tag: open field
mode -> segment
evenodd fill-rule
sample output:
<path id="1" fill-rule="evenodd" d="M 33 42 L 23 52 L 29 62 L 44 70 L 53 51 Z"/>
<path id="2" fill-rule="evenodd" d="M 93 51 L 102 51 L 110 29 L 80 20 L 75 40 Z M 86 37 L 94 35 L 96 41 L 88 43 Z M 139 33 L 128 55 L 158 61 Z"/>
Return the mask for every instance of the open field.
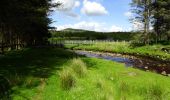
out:
<path id="1" fill-rule="evenodd" d="M 41 48 L 39 49 L 27 49 L 20 51 L 11 52 L 0 58 L 1 74 L 3 76 L 7 79 L 6 83 L 8 83 L 4 91 L 8 92 L 6 97 L 10 98 L 13 100 L 66 100 L 73 100 L 78 98 L 80 100 L 133 100 L 170 100 L 170 78 L 164 76 L 149 72 L 142 71 L 137 69 L 128 68 L 123 64 L 105 60 L 93 58 L 81 57 L 75 56 L 77 55 L 72 52 L 61 49 L 47 48 Z"/>

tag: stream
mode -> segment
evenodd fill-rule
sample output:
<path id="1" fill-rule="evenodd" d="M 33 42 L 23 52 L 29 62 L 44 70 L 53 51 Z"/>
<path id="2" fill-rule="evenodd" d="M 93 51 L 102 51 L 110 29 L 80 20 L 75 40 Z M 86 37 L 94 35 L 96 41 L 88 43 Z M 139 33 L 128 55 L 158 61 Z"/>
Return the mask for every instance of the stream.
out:
<path id="1" fill-rule="evenodd" d="M 166 76 L 170 76 L 170 62 L 160 61 L 147 58 L 142 57 L 138 57 L 129 55 L 118 54 L 112 53 L 94 52 L 90 51 L 85 51 L 77 50 L 79 51 L 75 51 L 75 53 L 88 57 L 92 57 L 97 58 L 109 60 L 121 63 L 124 63 L 126 67 L 131 67 L 140 69 L 145 71 L 149 71 L 161 74 Z"/>

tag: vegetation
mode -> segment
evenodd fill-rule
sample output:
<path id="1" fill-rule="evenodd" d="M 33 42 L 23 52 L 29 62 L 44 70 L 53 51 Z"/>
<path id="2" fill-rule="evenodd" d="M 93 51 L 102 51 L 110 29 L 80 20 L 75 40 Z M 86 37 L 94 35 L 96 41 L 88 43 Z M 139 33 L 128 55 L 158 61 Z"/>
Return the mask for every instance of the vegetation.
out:
<path id="1" fill-rule="evenodd" d="M 0 83 L 0 98 L 7 98 L 7 100 L 14 99 L 14 94 L 16 98 L 16 100 L 18 100 L 17 97 L 19 97 L 23 99 L 31 97 L 40 91 L 44 84 L 47 84 L 46 80 L 47 81 L 49 77 L 55 74 L 57 70 L 62 69 L 63 64 L 69 60 L 76 56 L 74 53 L 67 51 L 62 50 L 64 49 L 44 48 L 37 48 L 31 49 L 27 48 L 27 49 L 15 51 L 11 51 L 7 53 L 3 56 L 0 56 Z"/>
<path id="2" fill-rule="evenodd" d="M 131 68 L 126 68 L 125 65 L 110 61 L 99 59 L 83 57 L 79 58 L 73 53 L 62 49 L 47 48 L 41 49 L 27 49 L 20 51 L 11 52 L 0 58 L 1 69 L 1 75 L 5 76 L 4 78 L 8 80 L 6 82 L 11 87 L 7 87 L 8 85 L 0 84 L 8 89 L 8 95 L 6 95 L 6 98 L 14 100 L 28 99 L 33 100 L 49 100 L 47 99 L 56 100 L 54 99 L 60 100 L 67 99 L 71 100 L 77 98 L 80 100 L 88 100 L 86 99 L 95 100 L 93 99 L 102 100 L 107 100 L 111 99 L 121 100 L 119 99 L 134 100 L 169 100 L 170 98 L 170 89 L 169 85 L 170 81 L 169 77 L 167 77 L 153 73 Z M 84 77 L 79 77 L 79 74 L 74 70 L 72 66 L 78 66 L 83 63 L 83 67 L 87 68 L 85 72 L 86 73 Z M 81 70 L 81 67 L 76 67 L 78 71 Z M 36 56 L 29 55 L 30 53 L 36 55 Z M 55 59 L 59 57 L 61 59 Z M 0 96 L 5 96 L 4 94 Z M 1 94 L 5 92 L 1 92 Z"/>
<path id="3" fill-rule="evenodd" d="M 78 58 L 74 59 L 69 62 L 70 64 L 70 66 L 68 67 L 63 67 L 63 69 L 60 73 L 59 76 L 60 74 L 61 85 L 63 89 L 68 90 L 73 87 L 75 86 L 76 80 L 77 77 L 75 76 L 82 77 L 84 77 L 87 71 L 87 69 L 86 64 L 79 58 L 80 59 L 76 59 Z"/>
<path id="4" fill-rule="evenodd" d="M 133 21 L 135 21 L 139 22 L 143 24 L 142 29 L 143 35 L 139 38 L 143 38 L 143 42 L 149 44 L 150 40 L 150 32 L 154 33 L 156 35 L 155 40 L 155 42 L 164 40 L 168 40 L 169 41 L 170 18 L 169 14 L 170 8 L 169 9 L 170 3 L 170 1 L 168 0 L 132 0 L 132 2 L 131 4 L 133 9 L 132 11 L 134 14 L 133 19 L 134 17 Z M 152 26 L 155 29 L 151 30 Z"/>
<path id="5" fill-rule="evenodd" d="M 57 40 L 107 40 L 122 41 L 128 41 L 132 40 L 134 35 L 138 34 L 138 32 L 101 32 L 89 31 L 85 30 L 71 29 L 64 29 L 66 30 L 56 31 L 51 31 L 53 40 L 54 42 Z M 50 39 L 51 40 L 52 42 L 52 39 Z"/>
<path id="6" fill-rule="evenodd" d="M 3 53 L 5 48 L 9 48 L 13 50 L 15 49 L 19 49 L 21 47 L 26 47 L 36 45 L 44 45 L 46 44 L 49 37 L 50 37 L 50 33 L 48 31 L 50 22 L 52 21 L 48 18 L 48 16 L 50 13 L 50 8 L 53 7 L 60 5 L 58 4 L 51 4 L 51 0 L 29 0 L 25 1 L 11 0 L 1 0 L 0 3 L 0 43 L 1 53 Z"/>
<path id="7" fill-rule="evenodd" d="M 169 49 L 168 50 L 169 46 L 170 45 L 163 45 L 159 44 L 155 45 L 151 45 L 135 46 L 133 45 L 129 42 L 118 42 L 102 41 L 95 41 L 91 42 L 85 41 L 79 41 L 76 43 L 77 42 L 72 42 L 65 44 L 66 48 L 69 48 L 74 50 L 78 49 L 76 50 L 85 50 L 98 51 L 105 52 L 118 53 L 127 54 L 143 56 L 154 58 L 161 60 L 168 60 L 169 62 L 170 58 Z M 86 42 L 88 43 L 85 43 Z"/>
<path id="8" fill-rule="evenodd" d="M 140 27 L 143 27 L 141 31 L 143 31 L 143 37 L 142 35 L 143 41 L 144 43 L 145 41 L 145 45 L 146 44 L 150 42 L 149 37 L 151 22 L 151 15 L 152 15 L 151 13 L 152 3 L 155 1 L 151 0 L 132 0 L 131 6 L 134 8 L 133 11 L 135 13 L 134 17 L 135 17 L 133 21 L 136 21 L 143 24 L 144 25 Z"/>
<path id="9" fill-rule="evenodd" d="M 75 86 L 76 80 L 75 76 L 74 75 L 71 71 L 73 70 L 69 69 L 63 69 L 62 73 L 61 71 L 60 74 L 61 86 L 63 89 L 68 90 Z"/>
<path id="10" fill-rule="evenodd" d="M 127 67 L 123 64 L 105 60 L 80 56 L 74 53 L 73 51 L 62 48 L 56 48 L 57 46 L 64 47 L 74 50 L 86 50 L 107 52 L 127 54 L 139 56 L 144 56 L 161 60 L 170 61 L 170 6 L 170 0 L 132 0 L 131 4 L 133 15 L 132 21 L 136 21 L 142 24 L 142 29 L 135 32 L 110 32 L 106 33 L 72 29 L 67 29 L 60 31 L 56 31 L 49 25 L 52 21 L 49 17 L 53 7 L 63 5 L 60 3 L 53 4 L 53 0 L 1 0 L 0 3 L 0 100 L 72 100 L 76 99 L 83 100 L 170 100 L 170 81 L 169 74 L 163 73 L 165 76 L 149 72 L 136 69 L 131 67 Z"/>

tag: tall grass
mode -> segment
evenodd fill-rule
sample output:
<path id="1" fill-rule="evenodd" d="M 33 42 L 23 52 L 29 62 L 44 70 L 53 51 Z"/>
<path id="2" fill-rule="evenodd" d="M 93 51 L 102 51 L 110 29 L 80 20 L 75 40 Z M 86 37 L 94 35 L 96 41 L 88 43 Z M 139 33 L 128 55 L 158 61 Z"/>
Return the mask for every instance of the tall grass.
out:
<path id="1" fill-rule="evenodd" d="M 87 72 L 87 68 L 85 63 L 79 58 L 77 59 L 73 59 L 71 62 L 71 67 L 76 74 L 80 77 L 84 77 L 85 76 Z"/>
<path id="2" fill-rule="evenodd" d="M 111 87 L 110 86 L 106 80 L 100 79 L 96 82 L 96 87 L 99 88 L 99 94 L 97 95 L 95 95 L 98 100 L 114 100 L 113 92 L 113 88 Z"/>
<path id="3" fill-rule="evenodd" d="M 155 100 L 168 100 L 168 96 L 170 96 L 168 92 L 165 92 L 164 87 L 163 89 L 163 85 L 162 87 L 159 83 L 156 82 L 156 83 L 151 84 L 148 88 L 146 99 L 148 100 L 152 100 L 150 99 Z"/>
<path id="4" fill-rule="evenodd" d="M 78 41 L 70 42 L 69 44 L 68 40 L 65 45 L 67 49 L 68 48 L 71 48 L 77 50 L 75 49 L 81 50 L 79 49 L 83 50 L 100 51 L 107 52 L 120 53 L 133 54 L 147 56 L 158 59 L 163 60 L 170 60 L 170 54 L 164 51 L 162 51 L 162 48 L 166 48 L 170 46 L 166 45 L 150 45 L 135 47 L 131 46 L 131 42 L 127 42 L 123 41 L 124 42 L 108 41 Z"/>
<path id="5" fill-rule="evenodd" d="M 68 90 L 75 86 L 76 82 L 76 78 L 72 72 L 72 70 L 68 68 L 64 69 L 59 73 L 59 74 L 61 82 L 61 86 L 64 90 Z"/>
<path id="6" fill-rule="evenodd" d="M 69 64 L 70 65 L 65 66 L 61 72 L 60 71 L 59 77 L 60 75 L 61 84 L 62 88 L 66 90 L 68 90 L 75 86 L 76 82 L 76 78 L 79 77 L 84 77 L 87 72 L 87 68 L 85 63 L 79 58 L 74 58 L 76 59 L 72 59 Z"/>

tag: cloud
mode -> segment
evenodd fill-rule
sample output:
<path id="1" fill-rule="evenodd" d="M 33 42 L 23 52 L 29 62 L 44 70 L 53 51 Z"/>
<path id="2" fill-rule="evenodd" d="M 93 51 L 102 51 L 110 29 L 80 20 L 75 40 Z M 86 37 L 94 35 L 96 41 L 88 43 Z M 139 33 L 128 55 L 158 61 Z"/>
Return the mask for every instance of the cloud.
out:
<path id="1" fill-rule="evenodd" d="M 100 32 L 115 32 L 124 31 L 123 28 L 119 27 L 120 26 L 113 25 L 109 27 L 108 28 L 107 24 L 104 23 L 94 22 L 81 21 L 81 22 L 74 24 L 70 24 L 58 26 L 57 27 L 58 30 L 62 30 L 67 28 L 80 29 L 88 30 Z"/>
<path id="2" fill-rule="evenodd" d="M 83 3 L 83 8 L 81 10 L 82 13 L 87 15 L 90 16 L 99 16 L 108 14 L 108 11 L 103 7 L 105 6 L 103 6 L 99 3 L 86 0 L 84 0 Z"/>
<path id="3" fill-rule="evenodd" d="M 62 5 L 57 8 L 53 10 L 59 11 L 59 12 L 71 17 L 78 17 L 78 15 L 72 11 L 74 10 L 72 9 L 79 7 L 80 5 L 80 1 L 78 0 L 54 0 L 51 2 L 56 3 L 62 3 L 60 4 Z"/>
<path id="4" fill-rule="evenodd" d="M 129 12 L 125 12 L 124 15 L 124 16 L 128 17 L 132 17 L 132 13 L 128 11 Z"/>
<path id="5" fill-rule="evenodd" d="M 117 27 L 119 26 L 112 25 L 110 29 L 110 31 L 119 32 L 119 31 L 123 31 L 123 28 L 121 27 Z"/>
<path id="6" fill-rule="evenodd" d="M 136 31 L 140 31 L 143 30 L 144 25 L 143 24 L 143 23 L 137 20 L 133 20 L 132 23 L 132 30 Z"/>
<path id="7" fill-rule="evenodd" d="M 80 5 L 80 1 L 76 1 L 74 7 L 79 7 Z"/>
<path id="8" fill-rule="evenodd" d="M 61 6 L 58 7 L 57 10 L 62 11 L 69 11 L 73 10 L 73 8 L 81 6 L 80 5 L 80 1 L 76 0 L 53 0 L 53 3 L 61 3 Z"/>

